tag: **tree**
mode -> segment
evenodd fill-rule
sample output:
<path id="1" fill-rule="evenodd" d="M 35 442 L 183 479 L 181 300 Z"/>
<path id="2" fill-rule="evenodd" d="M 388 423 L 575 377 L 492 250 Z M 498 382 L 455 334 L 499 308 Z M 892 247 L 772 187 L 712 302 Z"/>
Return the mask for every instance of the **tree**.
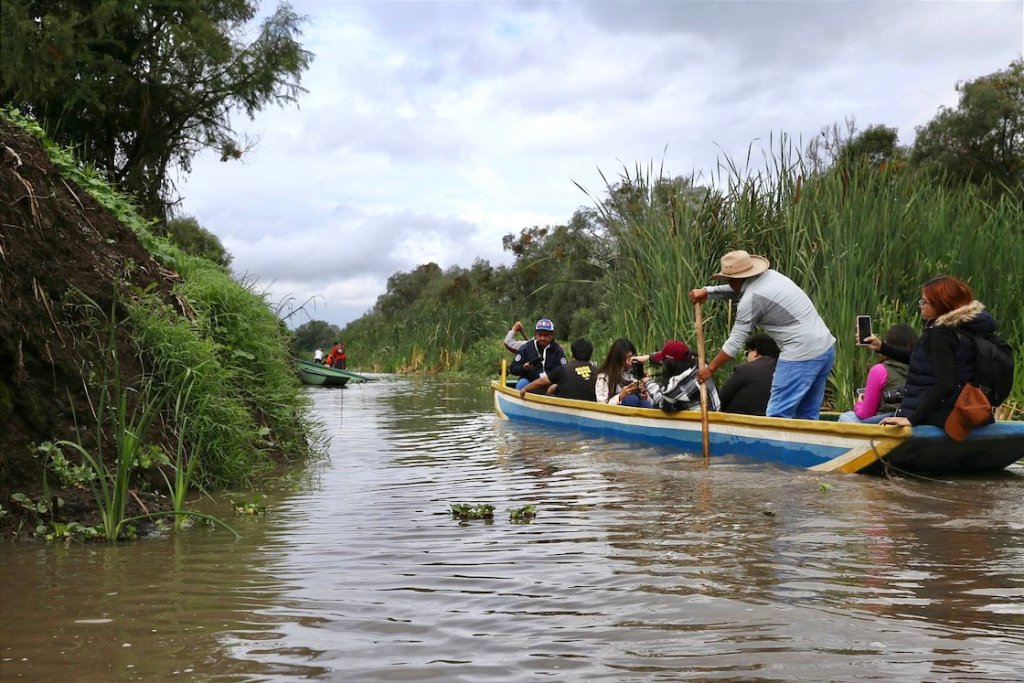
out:
<path id="1" fill-rule="evenodd" d="M 528 317 L 530 321 L 543 316 L 555 320 L 557 337 L 568 339 L 584 334 L 604 322 L 602 297 L 607 293 L 600 283 L 607 273 L 609 262 L 609 246 L 599 225 L 597 212 L 592 209 L 578 209 L 567 225 L 536 227 L 521 230 L 519 235 L 508 234 L 503 237 L 503 248 L 515 254 L 516 260 L 508 273 L 503 289 L 502 305 L 516 312 L 517 317 Z"/>
<path id="2" fill-rule="evenodd" d="M 840 149 L 838 163 L 844 166 L 851 166 L 865 163 L 876 169 L 883 168 L 888 165 L 905 159 L 906 151 L 898 145 L 898 132 L 896 128 L 889 127 L 882 125 L 872 125 L 845 143 Z"/>
<path id="3" fill-rule="evenodd" d="M 295 349 L 307 351 L 320 348 L 326 352 L 332 344 L 342 339 L 340 327 L 321 320 L 311 320 L 298 327 L 294 332 Z"/>
<path id="4" fill-rule="evenodd" d="M 205 258 L 226 268 L 230 265 L 232 257 L 227 251 L 217 236 L 202 227 L 194 217 L 188 216 L 168 221 L 165 228 L 165 234 L 188 254 Z"/>
<path id="5" fill-rule="evenodd" d="M 103 170 L 122 190 L 135 194 L 145 214 L 163 220 L 173 188 L 167 170 L 176 165 L 188 173 L 192 158 L 204 148 L 220 149 L 223 161 L 241 156 L 243 148 L 236 139 L 229 119 L 233 112 L 243 112 L 251 118 L 268 104 L 292 102 L 301 91 L 300 77 L 313 58 L 297 41 L 301 18 L 285 3 L 267 18 L 251 43 L 243 39 L 247 24 L 256 17 L 256 3 L 246 0 L 140 0 L 128 3 L 117 0 L 5 0 L 0 7 L 2 74 L 0 78 L 0 101 L 17 107 L 37 118 L 55 141 L 76 148 L 79 157 Z"/>
<path id="6" fill-rule="evenodd" d="M 956 86 L 960 95 L 958 107 L 954 109 L 943 107 L 931 122 L 918 128 L 911 156 L 912 164 L 925 170 L 944 175 L 955 182 L 981 183 L 991 179 L 997 187 L 1018 191 L 1024 188 L 1024 59 L 1017 59 L 1006 69 Z"/>

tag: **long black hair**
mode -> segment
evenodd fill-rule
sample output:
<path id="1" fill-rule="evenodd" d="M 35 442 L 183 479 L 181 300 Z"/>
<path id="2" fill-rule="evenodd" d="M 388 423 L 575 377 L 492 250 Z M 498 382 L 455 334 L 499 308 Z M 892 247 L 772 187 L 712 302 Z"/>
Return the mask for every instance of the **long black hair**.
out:
<path id="1" fill-rule="evenodd" d="M 696 366 L 696 357 L 690 352 L 684 359 L 680 360 L 665 357 L 661 363 L 661 374 L 659 382 L 663 389 L 670 379 L 687 371 Z"/>
<path id="2" fill-rule="evenodd" d="M 636 348 L 632 342 L 624 338 L 619 338 L 613 342 L 603 363 L 599 369 L 599 373 L 605 373 L 608 378 L 609 390 L 613 392 L 621 385 L 625 367 L 625 360 L 628 354 L 636 355 Z"/>

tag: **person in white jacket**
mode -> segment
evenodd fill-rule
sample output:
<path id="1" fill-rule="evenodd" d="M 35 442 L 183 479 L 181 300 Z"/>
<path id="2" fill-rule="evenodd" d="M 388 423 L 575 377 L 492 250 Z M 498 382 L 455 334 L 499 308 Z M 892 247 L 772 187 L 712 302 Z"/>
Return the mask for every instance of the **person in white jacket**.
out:
<path id="1" fill-rule="evenodd" d="M 632 342 L 623 337 L 614 341 L 603 364 L 598 371 L 595 392 L 597 402 L 606 404 L 648 408 L 653 407 L 653 403 L 647 393 L 640 378 L 631 374 L 632 362 L 636 353 L 636 349 Z"/>

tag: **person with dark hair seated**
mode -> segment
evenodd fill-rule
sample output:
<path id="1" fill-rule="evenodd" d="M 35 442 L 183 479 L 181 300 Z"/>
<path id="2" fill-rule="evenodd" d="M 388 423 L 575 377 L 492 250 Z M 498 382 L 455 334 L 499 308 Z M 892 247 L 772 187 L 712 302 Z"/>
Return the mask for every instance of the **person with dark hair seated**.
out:
<path id="1" fill-rule="evenodd" d="M 631 373 L 636 348 L 630 340 L 621 337 L 612 343 L 605 360 L 598 373 L 595 393 L 598 402 L 613 405 L 649 408 L 653 405 L 640 378 Z"/>
<path id="2" fill-rule="evenodd" d="M 644 386 L 654 406 L 666 412 L 674 412 L 682 410 L 699 410 L 701 406 L 697 367 L 697 359 L 685 343 L 677 340 L 671 340 L 665 343 L 661 351 L 643 356 L 637 356 L 634 360 L 640 364 L 649 360 L 661 365 L 661 373 L 659 382 L 649 377 L 643 378 Z M 709 410 L 719 410 L 719 396 L 713 380 L 709 378 L 705 384 L 707 388 L 707 402 Z"/>
<path id="3" fill-rule="evenodd" d="M 907 363 L 897 361 L 881 353 L 882 360 L 870 368 L 863 389 L 859 390 L 859 395 L 852 410 L 844 412 L 839 417 L 837 421 L 855 423 L 877 423 L 886 417 L 893 415 L 898 407 L 902 397 L 902 391 L 906 381 L 908 369 Z M 910 351 L 917 345 L 918 334 L 909 325 L 899 324 L 890 327 L 886 332 L 884 342 L 888 346 Z"/>
<path id="4" fill-rule="evenodd" d="M 736 366 L 720 393 L 722 411 L 732 413 L 765 416 L 770 396 L 776 364 L 780 351 L 778 346 L 772 338 L 761 332 L 749 337 L 744 344 L 746 362 Z"/>
<path id="5" fill-rule="evenodd" d="M 573 359 L 564 365 L 557 366 L 546 374 L 531 382 L 519 391 L 522 398 L 528 393 L 540 393 L 546 388 L 547 394 L 570 399 L 592 401 L 596 400 L 595 390 L 597 375 L 597 368 L 591 361 L 594 346 L 589 340 L 581 338 L 573 342 L 570 348 Z"/>
<path id="6" fill-rule="evenodd" d="M 535 329 L 535 338 L 528 341 L 519 347 L 509 368 L 511 374 L 519 376 L 516 386 L 516 390 L 521 390 L 535 380 L 545 375 L 556 367 L 568 363 L 563 350 L 555 340 L 554 325 L 550 319 L 542 318 L 537 321 Z"/>

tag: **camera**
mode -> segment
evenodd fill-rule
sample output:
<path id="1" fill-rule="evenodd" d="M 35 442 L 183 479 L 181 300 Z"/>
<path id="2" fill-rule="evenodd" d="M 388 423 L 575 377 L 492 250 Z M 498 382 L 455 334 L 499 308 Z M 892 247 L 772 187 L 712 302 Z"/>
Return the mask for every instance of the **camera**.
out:
<path id="1" fill-rule="evenodd" d="M 644 365 L 641 361 L 633 360 L 631 365 L 631 369 L 630 374 L 636 379 L 640 379 L 644 377 L 646 373 L 645 372 Z"/>
<path id="2" fill-rule="evenodd" d="M 896 387 L 898 388 L 882 391 L 882 399 L 885 404 L 901 404 L 903 397 L 903 387 Z"/>

